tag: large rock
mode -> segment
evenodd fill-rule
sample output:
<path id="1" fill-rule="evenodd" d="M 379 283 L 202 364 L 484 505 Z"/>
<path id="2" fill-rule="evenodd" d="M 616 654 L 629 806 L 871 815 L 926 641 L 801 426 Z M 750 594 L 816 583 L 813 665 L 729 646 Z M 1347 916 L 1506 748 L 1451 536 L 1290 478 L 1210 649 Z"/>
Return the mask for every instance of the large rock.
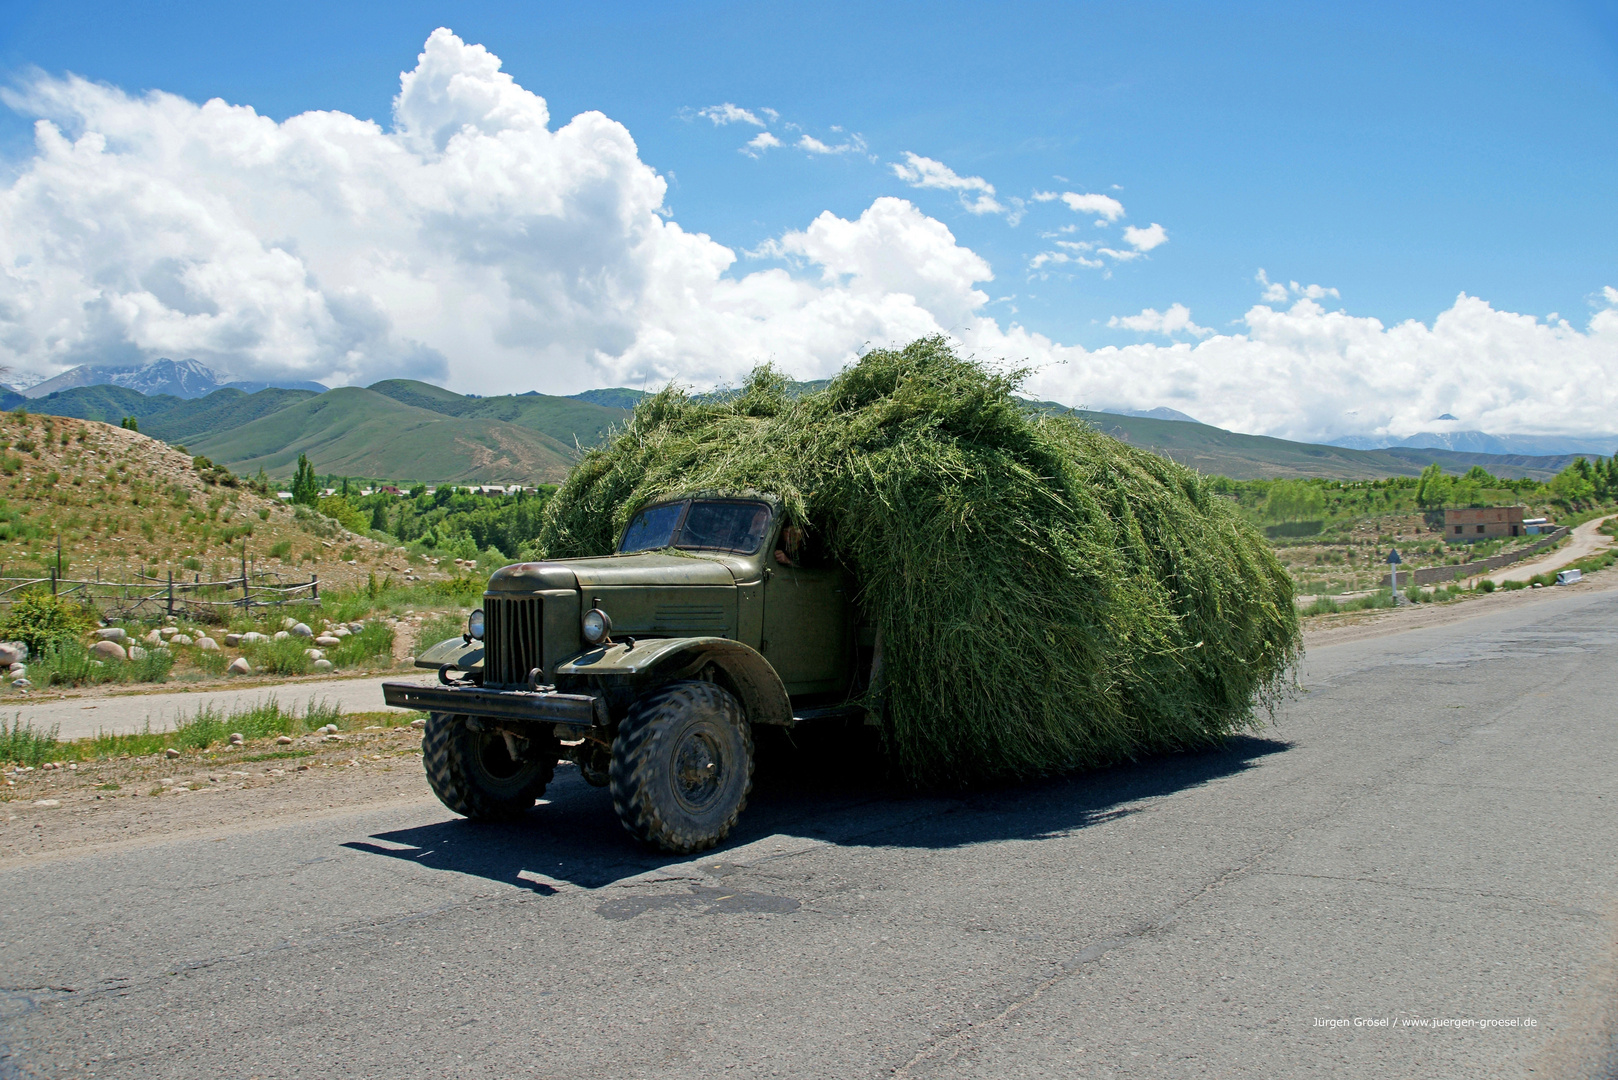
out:
<path id="1" fill-rule="evenodd" d="M 0 666 L 8 666 L 22 662 L 26 657 L 26 650 L 16 645 L 9 643 L 0 644 Z"/>
<path id="2" fill-rule="evenodd" d="M 339 626 L 332 631 L 333 636 L 340 638 L 345 638 L 353 633 L 347 626 Z"/>
<path id="3" fill-rule="evenodd" d="M 26 664 L 18 663 L 11 666 L 8 673 L 13 679 L 24 679 L 28 672 L 28 668 Z"/>
<path id="4" fill-rule="evenodd" d="M 312 661 L 319 661 L 325 658 L 321 649 L 315 648 L 309 648 L 305 650 L 305 655 Z"/>
<path id="5" fill-rule="evenodd" d="M 165 626 L 157 631 L 160 636 L 166 638 L 170 638 L 179 633 L 177 626 Z"/>
<path id="6" fill-rule="evenodd" d="M 98 641 L 120 642 L 126 639 L 128 636 L 127 632 L 121 627 L 109 627 L 95 631 L 95 636 Z"/>
<path id="7" fill-rule="evenodd" d="M 302 622 L 297 622 L 290 629 L 291 633 L 297 636 L 309 638 L 314 636 L 310 627 Z"/>
<path id="8" fill-rule="evenodd" d="M 251 666 L 248 662 L 245 657 L 238 657 L 230 663 L 226 669 L 228 673 L 244 675 L 252 672 Z"/>
<path id="9" fill-rule="evenodd" d="M 242 633 L 239 637 L 239 643 L 243 645 L 271 640 L 267 635 L 254 631 Z"/>
<path id="10" fill-rule="evenodd" d="M 314 661 L 312 666 L 314 670 L 323 672 L 333 670 L 334 666 L 332 661 L 325 659 L 319 659 Z"/>
<path id="11" fill-rule="evenodd" d="M 226 647 L 234 647 L 241 643 L 244 635 L 240 633 L 227 633 L 224 638 L 224 643 Z"/>
<path id="12" fill-rule="evenodd" d="M 193 640 L 189 635 L 181 634 L 176 634 L 170 640 L 171 644 L 178 645 L 189 645 L 193 644 Z"/>
<path id="13" fill-rule="evenodd" d="M 315 644 L 324 648 L 333 648 L 342 645 L 342 639 L 333 635 L 323 635 L 315 639 Z"/>
<path id="14" fill-rule="evenodd" d="M 148 644 L 156 646 L 162 644 L 164 639 L 161 631 L 154 629 L 144 636 L 144 639 Z"/>
<path id="15" fill-rule="evenodd" d="M 128 658 L 131 660 L 142 660 L 148 655 L 148 651 L 144 648 L 140 646 L 132 644 L 128 646 Z"/>
<path id="16" fill-rule="evenodd" d="M 206 651 L 219 651 L 220 645 L 210 637 L 204 636 L 196 639 L 195 644 L 199 649 Z"/>
<path id="17" fill-rule="evenodd" d="M 272 638 L 277 641 L 289 639 L 290 634 L 288 630 L 276 631 Z"/>
<path id="18" fill-rule="evenodd" d="M 111 640 L 99 640 L 91 646 L 90 651 L 93 655 L 110 660 L 115 659 L 121 661 L 128 659 L 124 648 L 115 641 Z"/>

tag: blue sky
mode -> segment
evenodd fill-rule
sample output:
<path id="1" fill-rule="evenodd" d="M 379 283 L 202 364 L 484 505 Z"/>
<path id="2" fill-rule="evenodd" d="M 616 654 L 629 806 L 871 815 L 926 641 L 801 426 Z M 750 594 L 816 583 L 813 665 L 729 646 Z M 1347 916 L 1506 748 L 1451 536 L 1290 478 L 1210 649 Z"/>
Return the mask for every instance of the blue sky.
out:
<path id="1" fill-rule="evenodd" d="M 990 300 L 974 312 L 1084 350 L 1141 343 L 1143 334 L 1107 320 L 1181 303 L 1215 335 L 1248 333 L 1243 319 L 1264 291 L 1254 275 L 1336 289 L 1322 303 L 1389 326 L 1410 318 L 1429 325 L 1464 292 L 1508 313 L 1564 317 L 1581 330 L 1617 280 L 1618 20 L 1609 8 L 1578 4 L 1307 7 L 1298 5 L 844 4 L 481 4 L 163 5 L 143 11 L 105 3 L 10 4 L 0 14 L 0 67 L 11 84 L 71 72 L 134 94 L 157 88 L 197 102 L 218 96 L 280 121 L 308 110 L 337 110 L 389 126 L 393 98 L 428 34 L 441 24 L 497 55 L 517 84 L 547 100 L 553 128 L 594 109 L 627 127 L 643 161 L 669 182 L 663 214 L 741 254 L 807 225 L 824 211 L 851 221 L 882 196 L 904 197 L 989 264 L 994 280 L 977 284 Z M 970 214 L 955 191 L 909 186 L 893 169 L 910 152 L 992 185 L 997 201 L 1018 213 Z M 1100 268 L 1034 263 L 1062 237 L 1129 251 L 1120 231 L 1156 223 L 1169 239 L 1127 262 L 1090 254 Z M 727 102 L 765 118 L 787 145 L 753 157 L 737 151 L 762 129 L 745 122 L 716 126 L 697 112 Z M 1059 202 L 1032 201 L 1035 191 L 1107 194 L 1126 214 L 1100 228 Z M 0 152 L 15 172 L 33 153 L 32 115 L 0 109 Z M 806 134 L 832 147 L 858 137 L 859 152 L 807 155 L 790 144 Z M 769 261 L 743 257 L 731 273 L 745 273 Z"/>

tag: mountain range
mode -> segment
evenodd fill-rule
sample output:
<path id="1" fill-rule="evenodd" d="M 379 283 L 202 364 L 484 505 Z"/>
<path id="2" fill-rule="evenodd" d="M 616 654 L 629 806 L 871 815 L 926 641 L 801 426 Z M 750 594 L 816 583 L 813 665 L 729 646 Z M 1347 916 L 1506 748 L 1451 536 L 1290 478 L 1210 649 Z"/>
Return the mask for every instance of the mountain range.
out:
<path id="1" fill-rule="evenodd" d="M 1363 450 L 1374 450 L 1392 448 L 1419 448 L 1452 450 L 1457 452 L 1502 455 L 1578 455 L 1607 457 L 1618 451 L 1618 435 L 1604 435 L 1592 437 L 1539 436 L 1514 434 L 1494 435 L 1475 430 L 1459 430 L 1446 432 L 1422 432 L 1400 440 L 1362 436 L 1350 436 L 1333 440 L 1330 445 Z"/>
<path id="2" fill-rule="evenodd" d="M 219 389 L 197 397 L 145 392 L 115 384 L 76 386 L 33 398 L 0 392 L 0 407 L 117 423 L 132 416 L 142 432 L 250 474 L 261 469 L 278 478 L 289 477 L 300 454 L 307 454 L 318 473 L 439 483 L 556 483 L 565 478 L 583 449 L 599 443 L 644 394 L 627 388 L 607 388 L 564 397 L 532 393 L 486 397 L 461 395 L 427 383 L 400 379 L 318 392 L 307 388 Z M 1238 478 L 1311 477 L 1350 479 L 1416 475 L 1431 462 L 1457 474 L 1477 463 L 1497 475 L 1548 478 L 1571 462 L 1573 455 L 1490 454 L 1403 446 L 1371 450 L 1303 443 L 1225 431 L 1166 409 L 1142 416 L 1071 409 L 1055 402 L 1028 402 L 1031 409 L 1076 416 L 1118 439 L 1172 458 L 1201 471 Z"/>
<path id="3" fill-rule="evenodd" d="M 179 360 L 160 358 L 146 363 L 122 365 L 82 365 L 15 392 L 33 400 L 72 388 L 110 385 L 131 389 L 147 395 L 167 395 L 185 399 L 200 398 L 222 388 L 235 388 L 250 393 L 269 388 L 301 389 L 319 393 L 327 389 L 322 383 L 303 381 L 233 381 L 221 373 L 193 359 Z"/>

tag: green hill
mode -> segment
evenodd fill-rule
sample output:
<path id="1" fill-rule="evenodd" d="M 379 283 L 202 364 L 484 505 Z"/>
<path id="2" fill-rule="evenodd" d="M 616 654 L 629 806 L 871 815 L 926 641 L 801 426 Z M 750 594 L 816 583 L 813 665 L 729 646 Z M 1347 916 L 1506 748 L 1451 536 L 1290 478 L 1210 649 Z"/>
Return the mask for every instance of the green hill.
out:
<path id="1" fill-rule="evenodd" d="M 574 448 L 540 432 L 522 426 L 476 417 L 457 417 L 411 405 L 368 389 L 352 387 L 332 390 L 237 427 L 200 436 L 187 443 L 191 450 L 232 466 L 235 471 L 250 473 L 260 468 L 276 476 L 290 474 L 300 453 L 306 453 L 318 472 L 455 482 L 554 483 L 564 479 L 575 457 Z"/>
<path id="2" fill-rule="evenodd" d="M 114 386 L 76 387 L 23 403 L 27 410 L 118 424 L 126 415 L 138 418 L 142 433 L 185 446 L 243 473 L 263 469 L 278 478 L 290 475 L 299 453 L 306 453 L 318 472 L 434 482 L 532 483 L 561 481 L 577 457 L 579 448 L 598 444 L 644 393 L 616 387 L 565 397 L 533 393 L 483 398 L 466 396 L 420 381 L 397 379 L 319 393 L 305 390 L 269 389 L 251 393 L 225 388 L 193 401 Z M 1235 433 L 1203 424 L 1071 409 L 1053 402 L 1029 402 L 1032 409 L 1078 416 L 1113 437 L 1172 458 L 1201 471 L 1242 479 L 1292 477 L 1355 479 L 1417 474 L 1432 461 L 1457 474 L 1477 463 L 1497 475 L 1549 479 L 1573 458 L 1506 456 L 1406 448 L 1364 451 Z M 698 397 L 722 397 L 734 390 L 719 390 Z M 796 385 L 799 393 L 824 383 Z"/>

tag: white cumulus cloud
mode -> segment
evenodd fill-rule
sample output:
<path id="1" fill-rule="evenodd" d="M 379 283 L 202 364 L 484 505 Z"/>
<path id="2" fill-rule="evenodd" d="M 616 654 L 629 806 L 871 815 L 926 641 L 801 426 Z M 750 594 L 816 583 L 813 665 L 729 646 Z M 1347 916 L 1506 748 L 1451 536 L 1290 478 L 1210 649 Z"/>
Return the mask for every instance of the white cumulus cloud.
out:
<path id="1" fill-rule="evenodd" d="M 1188 334 L 1198 337 L 1205 337 L 1213 333 L 1211 329 L 1199 326 L 1192 321 L 1190 310 L 1184 304 L 1174 303 L 1165 311 L 1161 312 L 1151 308 L 1143 309 L 1138 315 L 1109 318 L 1107 326 L 1114 328 L 1121 328 L 1140 332 L 1172 337 L 1181 334 Z"/>
<path id="2" fill-rule="evenodd" d="M 665 180 L 642 160 L 628 130 L 596 111 L 554 125 L 544 99 L 514 82 L 490 52 L 439 29 L 404 76 L 388 125 L 317 111 L 278 121 L 218 100 L 198 104 L 160 91 L 134 95 L 76 78 L 33 77 L 5 95 L 8 105 L 37 119 L 32 154 L 7 163 L 0 189 L 0 363 L 42 376 L 79 363 L 194 357 L 243 378 L 295 377 L 346 385 L 409 375 L 467 390 L 572 392 L 594 386 L 732 383 L 766 359 L 801 379 L 830 375 L 866 347 L 901 344 L 923 334 L 950 333 L 974 355 L 1037 368 L 1028 390 L 1067 403 L 1139 408 L 1168 405 L 1235 430 L 1316 439 L 1342 434 L 1411 434 L 1442 413 L 1465 416 L 1485 431 L 1581 434 L 1610 431 L 1618 411 L 1618 292 L 1605 286 L 1586 327 L 1498 310 L 1466 293 L 1430 321 L 1392 325 L 1320 306 L 1332 289 L 1259 280 L 1268 300 L 1248 310 L 1237 332 L 1208 333 L 1180 306 L 1119 318 L 1123 329 L 1199 338 L 1087 350 L 988 315 L 991 266 L 908 200 L 885 197 L 847 218 L 826 212 L 760 246 L 753 260 L 669 218 Z M 1156 247 L 1165 234 L 1154 224 L 1116 248 L 1058 239 L 1037 267 L 1106 265 Z M 996 196 L 987 181 L 934 170 L 918 157 L 903 166 L 970 200 Z"/>
<path id="3" fill-rule="evenodd" d="M 890 168 L 896 177 L 915 188 L 950 190 L 957 193 L 963 208 L 974 214 L 1005 213 L 1008 209 L 997 200 L 994 186 L 982 177 L 960 176 L 942 162 L 906 151 L 904 162 L 890 163 Z"/>
<path id="4" fill-rule="evenodd" d="M 770 149 L 779 147 L 783 145 L 780 139 L 768 131 L 761 131 L 742 148 L 740 152 L 756 157 Z"/>
<path id="5" fill-rule="evenodd" d="M 1139 252 L 1148 252 L 1167 242 L 1168 238 L 1165 229 L 1159 224 L 1154 222 L 1150 226 L 1143 228 L 1132 226 L 1126 226 L 1124 230 L 1124 239 Z"/>
<path id="6" fill-rule="evenodd" d="M 717 127 L 735 123 L 745 123 L 759 127 L 765 127 L 766 123 L 754 112 L 729 102 L 699 109 L 696 114 L 709 120 Z M 773 109 L 760 110 L 773 117 L 775 114 Z"/>

